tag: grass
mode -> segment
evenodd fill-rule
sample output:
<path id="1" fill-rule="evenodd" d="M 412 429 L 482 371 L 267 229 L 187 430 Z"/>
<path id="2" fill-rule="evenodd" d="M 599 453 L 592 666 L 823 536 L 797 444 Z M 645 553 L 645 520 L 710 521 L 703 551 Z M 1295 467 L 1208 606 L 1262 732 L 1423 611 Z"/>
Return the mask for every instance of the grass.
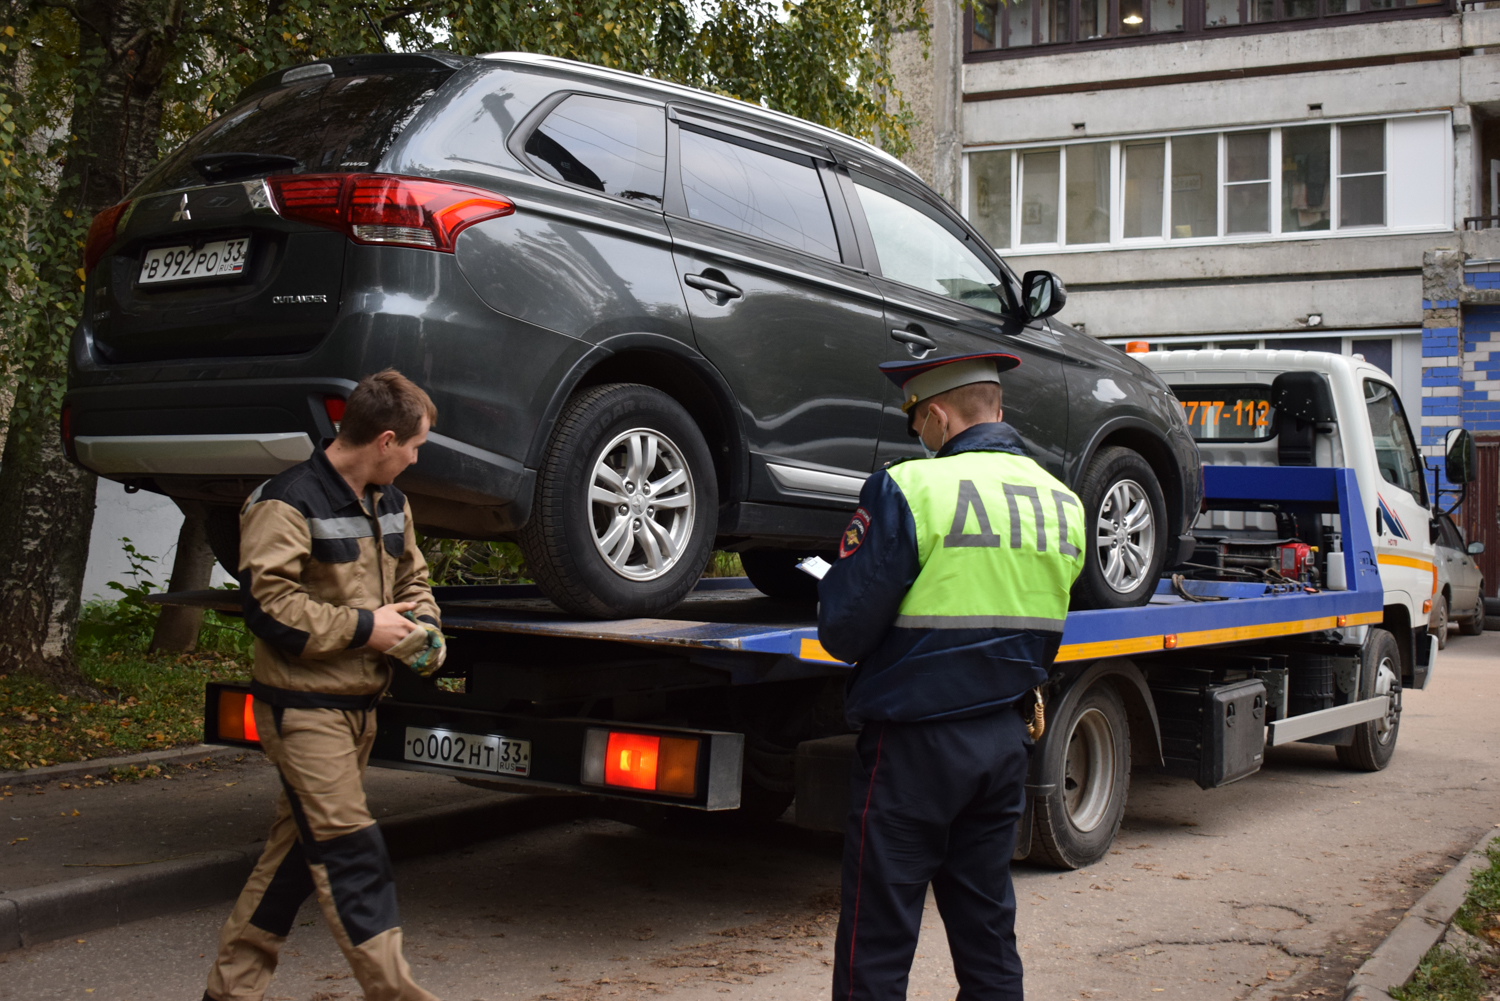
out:
<path id="1" fill-rule="evenodd" d="M 1491 996 L 1500 982 L 1500 970 L 1481 959 L 1473 961 L 1456 951 L 1440 944 L 1428 951 L 1409 983 L 1390 992 L 1395 1001 L 1478 1001 Z M 1464 902 L 1454 919 L 1456 925 L 1493 949 L 1500 948 L 1500 840 L 1486 848 L 1489 864 L 1471 875 Z"/>

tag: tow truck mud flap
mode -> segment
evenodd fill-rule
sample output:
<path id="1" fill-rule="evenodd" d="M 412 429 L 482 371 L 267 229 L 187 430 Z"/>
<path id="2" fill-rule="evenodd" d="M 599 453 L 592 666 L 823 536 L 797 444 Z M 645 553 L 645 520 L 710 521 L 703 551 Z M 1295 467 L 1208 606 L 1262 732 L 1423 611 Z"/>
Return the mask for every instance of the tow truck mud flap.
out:
<path id="1" fill-rule="evenodd" d="M 370 763 L 384 767 L 424 771 L 503 782 L 508 791 L 560 790 L 655 802 L 710 812 L 739 808 L 744 739 L 742 734 L 681 728 L 667 728 L 582 719 L 547 719 L 432 707 L 385 700 L 376 708 L 377 734 Z M 205 712 L 205 743 L 259 747 L 248 685 L 208 684 Z"/>

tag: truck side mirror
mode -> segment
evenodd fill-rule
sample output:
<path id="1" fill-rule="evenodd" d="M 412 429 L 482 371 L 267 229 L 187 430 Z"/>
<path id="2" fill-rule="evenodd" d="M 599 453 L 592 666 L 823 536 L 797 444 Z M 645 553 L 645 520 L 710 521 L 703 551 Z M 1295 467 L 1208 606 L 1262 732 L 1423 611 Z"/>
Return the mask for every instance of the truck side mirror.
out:
<path id="1" fill-rule="evenodd" d="M 1481 541 L 1474 541 L 1467 545 L 1466 550 L 1469 555 L 1481 555 L 1485 550 L 1485 544 Z"/>
<path id="2" fill-rule="evenodd" d="M 1312 371 L 1296 371 L 1282 373 L 1274 379 L 1271 388 L 1271 405 L 1276 411 L 1309 423 L 1328 423 L 1336 420 L 1337 414 L 1328 381 L 1321 373 Z"/>
<path id="3" fill-rule="evenodd" d="M 1046 271 L 1031 271 L 1024 274 L 1022 285 L 1022 294 L 1024 306 L 1028 315 L 1034 319 L 1040 319 L 1056 314 L 1064 307 L 1067 297 L 1065 285 L 1057 275 Z"/>
<path id="4" fill-rule="evenodd" d="M 1476 479 L 1476 460 L 1474 440 L 1468 430 L 1460 428 L 1453 428 L 1448 431 L 1445 438 L 1445 474 L 1450 483 L 1461 485 L 1468 484 Z"/>

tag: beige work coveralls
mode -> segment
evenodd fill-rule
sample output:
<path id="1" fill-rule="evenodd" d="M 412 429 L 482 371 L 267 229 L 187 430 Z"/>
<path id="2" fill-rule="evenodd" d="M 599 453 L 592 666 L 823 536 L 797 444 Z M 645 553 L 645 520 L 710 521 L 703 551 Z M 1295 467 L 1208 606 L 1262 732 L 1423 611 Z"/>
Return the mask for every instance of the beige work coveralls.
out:
<path id="1" fill-rule="evenodd" d="M 223 929 L 204 997 L 213 1001 L 262 1001 L 300 905 L 315 893 L 324 918 L 369 1001 L 437 1001 L 416 984 L 404 956 L 392 869 L 383 839 L 367 807 L 362 781 L 375 735 L 375 704 L 390 683 L 391 661 L 366 647 L 379 606 L 399 601 L 417 601 L 416 617 L 437 626 L 439 621 L 404 495 L 391 485 L 360 500 L 321 452 L 258 487 L 242 509 L 240 575 L 246 623 L 255 635 L 254 716 L 262 745 L 284 786 L 266 847 Z"/>

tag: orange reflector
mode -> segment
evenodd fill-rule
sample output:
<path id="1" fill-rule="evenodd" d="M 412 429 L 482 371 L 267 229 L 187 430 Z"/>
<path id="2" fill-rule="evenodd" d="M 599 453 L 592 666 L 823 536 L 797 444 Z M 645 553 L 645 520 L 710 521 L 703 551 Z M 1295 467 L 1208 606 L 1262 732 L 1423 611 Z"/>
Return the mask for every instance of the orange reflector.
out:
<path id="1" fill-rule="evenodd" d="M 606 785 L 654 791 L 656 788 L 660 737 L 647 735 L 611 732 L 608 739 L 605 758 L 604 780 Z"/>
<path id="2" fill-rule="evenodd" d="M 1178 645 L 1178 636 L 1175 634 L 1168 634 L 1163 637 L 1163 647 L 1168 650 L 1175 649 Z"/>
<path id="3" fill-rule="evenodd" d="M 656 792 L 691 796 L 695 794 L 699 743 L 696 739 L 673 737 L 663 737 L 660 741 L 658 773 Z"/>
<path id="4" fill-rule="evenodd" d="M 1150 349 L 1148 341 L 1131 341 L 1126 343 L 1125 350 L 1128 353 L 1148 353 Z"/>
<path id="5" fill-rule="evenodd" d="M 1422 610 L 1423 614 L 1430 614 L 1431 610 L 1432 603 L 1431 599 L 1426 599 L 1428 600 L 1424 600 L 1423 608 Z"/>
<path id="6" fill-rule="evenodd" d="M 258 732 L 253 714 L 253 698 L 248 692 L 221 690 L 219 694 L 218 715 L 218 736 L 227 739 L 259 742 Z"/>
<path id="7" fill-rule="evenodd" d="M 1348 624 L 1348 615 L 1339 615 L 1336 619 L 1336 623 L 1338 627 L 1346 627 Z"/>

